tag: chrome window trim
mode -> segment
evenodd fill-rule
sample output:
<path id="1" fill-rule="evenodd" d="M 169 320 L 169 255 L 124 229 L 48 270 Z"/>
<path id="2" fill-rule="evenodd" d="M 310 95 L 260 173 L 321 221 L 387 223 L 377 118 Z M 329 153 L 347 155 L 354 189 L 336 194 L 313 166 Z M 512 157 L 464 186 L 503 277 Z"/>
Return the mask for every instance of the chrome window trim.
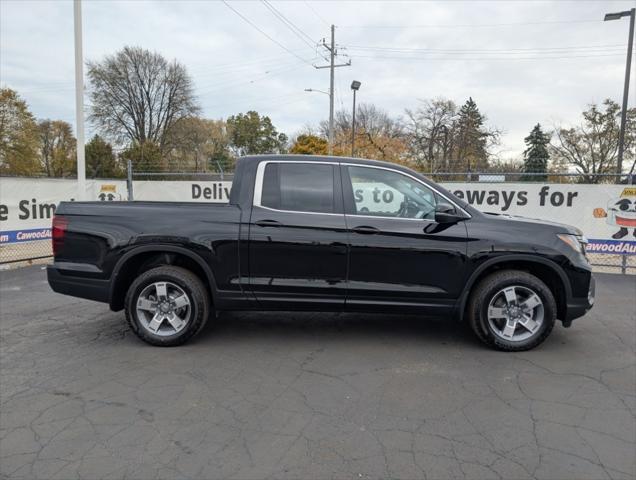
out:
<path id="1" fill-rule="evenodd" d="M 267 165 L 271 163 L 284 164 L 288 163 L 314 165 L 315 164 L 338 166 L 340 163 L 332 162 L 320 162 L 312 161 L 310 162 L 301 160 L 295 161 L 268 160 L 260 163 L 257 168 L 255 180 L 253 202 L 253 207 L 257 207 L 276 212 L 289 213 L 300 213 L 305 214 L 337 216 L 344 217 L 344 213 L 320 212 L 300 211 L 276 209 L 262 205 L 262 193 L 264 177 L 264 172 Z"/>
<path id="2" fill-rule="evenodd" d="M 342 213 L 318 212 L 302 211 L 286 210 L 276 209 L 260 205 L 252 205 L 255 207 L 275 212 L 288 213 L 298 213 L 314 215 L 321 215 L 338 216 L 342 217 L 345 215 Z"/>
<path id="3" fill-rule="evenodd" d="M 438 190 L 410 174 L 388 167 L 353 163 L 329 162 L 294 160 L 287 161 L 275 160 L 268 160 L 260 162 L 257 168 L 254 187 L 253 206 L 276 212 L 289 213 L 298 213 L 318 215 L 322 215 L 355 217 L 389 219 L 435 222 L 434 220 L 375 215 L 370 215 L 341 213 L 319 212 L 300 211 L 276 209 L 262 205 L 262 192 L 264 177 L 264 172 L 267 165 L 271 163 L 283 164 L 287 163 L 304 164 L 310 165 L 315 164 L 319 164 L 337 166 L 350 166 L 364 168 L 371 168 L 390 171 L 408 177 L 439 195 L 446 200 L 465 215 L 467 219 L 473 217 L 464 209 Z"/>
<path id="4" fill-rule="evenodd" d="M 464 209 L 444 194 L 438 190 L 410 174 L 392 168 L 381 166 L 361 164 L 351 163 L 342 163 L 339 165 L 350 167 L 348 166 L 363 168 L 369 168 L 385 170 L 408 177 L 444 198 L 458 210 L 462 212 L 468 220 L 473 217 Z M 378 216 L 361 215 L 356 213 L 354 214 L 347 214 L 347 216 L 360 216 L 370 218 L 404 219 L 421 221 L 426 219 L 415 219 L 400 217 L 384 216 L 376 215 Z"/>

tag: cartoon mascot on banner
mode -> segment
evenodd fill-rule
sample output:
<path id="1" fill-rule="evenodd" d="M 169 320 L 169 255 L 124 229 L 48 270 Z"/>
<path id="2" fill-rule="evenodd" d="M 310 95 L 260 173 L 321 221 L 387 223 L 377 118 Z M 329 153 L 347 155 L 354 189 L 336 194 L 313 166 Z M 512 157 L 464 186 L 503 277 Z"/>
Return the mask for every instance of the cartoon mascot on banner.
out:
<path id="1" fill-rule="evenodd" d="M 100 186 L 100 190 L 97 196 L 99 201 L 122 201 L 121 195 L 117 191 L 117 186 L 114 184 L 103 184 Z"/>
<path id="2" fill-rule="evenodd" d="M 612 236 L 613 239 L 621 239 L 628 235 L 630 229 L 632 229 L 632 235 L 636 238 L 636 186 L 625 188 L 619 197 L 610 200 L 607 205 L 607 212 L 602 208 L 595 208 L 593 214 L 595 218 L 601 218 L 606 217 L 606 224 L 620 228 Z"/>

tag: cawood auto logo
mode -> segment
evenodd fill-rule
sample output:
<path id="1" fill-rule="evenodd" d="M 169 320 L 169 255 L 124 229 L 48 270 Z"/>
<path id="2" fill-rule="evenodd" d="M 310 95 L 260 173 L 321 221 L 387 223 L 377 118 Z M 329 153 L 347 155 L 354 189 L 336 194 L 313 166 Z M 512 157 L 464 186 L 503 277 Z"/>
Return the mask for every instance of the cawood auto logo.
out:
<path id="1" fill-rule="evenodd" d="M 599 244 L 597 245 L 592 242 L 588 247 L 588 251 L 602 251 L 608 253 L 619 253 L 636 254 L 636 186 L 631 186 L 623 189 L 619 197 L 610 199 L 607 204 L 606 209 L 602 208 L 595 208 L 592 215 L 596 218 L 605 218 L 608 226 L 612 227 L 612 232 L 611 237 L 615 240 L 622 240 L 612 244 Z"/>

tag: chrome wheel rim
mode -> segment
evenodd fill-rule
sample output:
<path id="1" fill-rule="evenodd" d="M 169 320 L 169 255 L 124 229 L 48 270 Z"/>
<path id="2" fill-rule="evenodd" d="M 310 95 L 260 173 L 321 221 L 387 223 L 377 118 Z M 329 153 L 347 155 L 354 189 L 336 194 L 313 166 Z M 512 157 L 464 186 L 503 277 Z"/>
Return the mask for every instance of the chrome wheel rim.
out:
<path id="1" fill-rule="evenodd" d="M 190 298 L 180 286 L 170 282 L 155 282 L 145 287 L 138 296 L 136 310 L 137 316 L 142 327 L 154 335 L 161 336 L 169 336 L 174 335 L 182 331 L 190 321 L 192 310 Z"/>
<path id="2" fill-rule="evenodd" d="M 543 303 L 538 294 L 528 287 L 515 285 L 506 287 L 497 292 L 492 298 L 488 306 L 487 316 L 489 325 L 493 333 L 501 339 L 511 342 L 522 342 L 534 336 L 540 329 L 543 323 L 545 311 Z"/>

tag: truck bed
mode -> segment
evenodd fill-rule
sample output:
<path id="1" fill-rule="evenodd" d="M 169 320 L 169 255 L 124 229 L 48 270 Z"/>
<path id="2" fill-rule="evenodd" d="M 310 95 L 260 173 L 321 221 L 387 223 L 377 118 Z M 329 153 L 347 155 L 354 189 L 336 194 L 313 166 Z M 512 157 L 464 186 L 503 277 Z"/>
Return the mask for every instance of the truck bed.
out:
<path id="1" fill-rule="evenodd" d="M 218 268 L 222 276 L 234 277 L 238 275 L 238 261 L 241 209 L 237 205 L 188 202 L 101 202 L 61 202 L 56 211 L 56 216 L 66 222 L 64 240 L 54 256 L 56 264 L 87 277 L 106 280 L 110 278 L 117 264 L 128 252 L 139 248 L 160 249 L 166 245 L 183 247 L 199 256 L 213 268 Z"/>

